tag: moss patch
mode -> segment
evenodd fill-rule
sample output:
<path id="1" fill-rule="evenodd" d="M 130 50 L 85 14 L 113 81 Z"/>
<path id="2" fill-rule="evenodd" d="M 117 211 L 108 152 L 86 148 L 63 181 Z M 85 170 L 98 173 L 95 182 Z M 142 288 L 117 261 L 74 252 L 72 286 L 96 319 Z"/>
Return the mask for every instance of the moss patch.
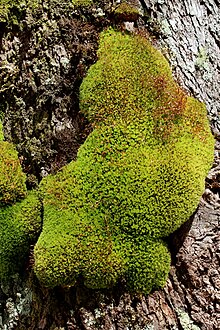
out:
<path id="1" fill-rule="evenodd" d="M 12 206 L 0 207 L 0 226 L 1 230 L 0 239 L 0 280 L 8 279 L 9 276 L 20 270 L 20 269 L 28 255 L 30 245 L 34 243 L 36 240 L 41 228 L 41 204 L 34 193 L 30 193 L 24 200 Z"/>
<path id="2" fill-rule="evenodd" d="M 116 7 L 114 11 L 114 15 L 117 20 L 124 21 L 128 21 L 133 22 L 131 21 L 136 21 L 140 15 L 138 9 L 131 5 L 125 2 L 122 2 Z"/>
<path id="3" fill-rule="evenodd" d="M 35 248 L 35 271 L 40 281 L 48 286 L 75 284 L 79 278 L 83 277 L 85 285 L 92 288 L 105 288 L 113 285 L 124 276 L 131 291 L 149 293 L 152 289 L 162 287 L 165 283 L 169 271 L 170 255 L 163 239 L 173 232 L 186 221 L 196 208 L 204 188 L 204 181 L 213 159 L 214 140 L 210 132 L 204 105 L 184 94 L 173 80 L 169 65 L 161 54 L 144 37 L 127 35 L 110 29 L 101 34 L 97 63 L 91 67 L 81 86 L 80 94 L 81 110 L 88 118 L 95 128 L 79 150 L 77 160 L 64 167 L 57 175 L 48 177 L 41 183 L 41 191 L 45 209 L 43 230 Z"/>
<path id="4" fill-rule="evenodd" d="M 0 142 L 3 141 L 4 137 L 3 132 L 3 127 L 1 119 L 0 122 Z"/>
<path id="5" fill-rule="evenodd" d="M 94 0 L 72 0 L 73 5 L 76 7 L 81 6 L 85 7 L 89 6 L 93 4 Z"/>
<path id="6" fill-rule="evenodd" d="M 35 242 L 40 232 L 42 219 L 41 218 L 42 205 L 35 193 L 27 193 L 26 184 L 25 186 L 26 177 L 22 170 L 17 153 L 14 147 L 11 143 L 0 141 L 0 229 L 0 280 L 8 280 L 14 273 L 19 271 L 23 265 L 28 255 L 29 251 L 30 245 Z"/>
<path id="7" fill-rule="evenodd" d="M 22 2 L 21 0 L 1 0 L 0 7 L 0 22 L 5 22 L 9 21 L 14 24 L 18 24 L 18 17 L 20 16 L 21 8 L 20 6 Z M 23 9 L 24 7 L 24 2 L 23 4 Z"/>
<path id="8" fill-rule="evenodd" d="M 17 152 L 12 144 L 7 142 L 0 141 L 0 206 L 7 204 L 12 204 L 16 202 L 16 201 L 25 197 L 27 192 L 25 183 L 26 177 L 22 170 L 21 166 L 19 161 Z"/>
<path id="9" fill-rule="evenodd" d="M 35 243 L 40 232 L 42 219 L 41 220 L 42 209 L 42 205 L 38 197 L 34 192 L 28 193 L 25 185 L 26 177 L 22 171 L 17 152 L 11 143 L 0 141 L 0 229 L 0 280 L 8 280 L 12 274 L 13 275 L 20 270 L 27 258 L 31 244 Z"/>

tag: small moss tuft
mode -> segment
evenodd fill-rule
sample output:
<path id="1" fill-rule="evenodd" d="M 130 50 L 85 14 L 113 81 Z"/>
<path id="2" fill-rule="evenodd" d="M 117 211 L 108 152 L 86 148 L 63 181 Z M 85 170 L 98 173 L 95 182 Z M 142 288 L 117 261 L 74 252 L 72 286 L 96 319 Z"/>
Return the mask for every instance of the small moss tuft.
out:
<path id="1" fill-rule="evenodd" d="M 139 10 L 135 7 L 130 4 L 129 4 L 125 2 L 121 2 L 114 10 L 114 15 L 116 19 L 116 20 L 121 21 L 126 21 L 133 22 L 137 20 L 140 15 Z"/>
<path id="2" fill-rule="evenodd" d="M 29 193 L 27 197 L 23 201 L 19 202 L 12 206 L 0 207 L 0 226 L 1 230 L 0 239 L 0 280 L 6 280 L 12 275 L 19 271 L 23 265 L 28 255 L 30 245 L 34 243 L 36 240 L 41 228 L 41 204 L 34 193 Z"/>
<path id="3" fill-rule="evenodd" d="M 12 144 L 7 142 L 0 141 L 0 205 L 12 204 L 21 199 L 25 197 L 27 192 L 25 183 L 26 177 L 22 170 L 21 166 L 19 161 L 17 152 Z"/>
<path id="4" fill-rule="evenodd" d="M 93 4 L 94 0 L 72 0 L 73 5 L 76 7 L 82 6 L 83 7 L 87 7 Z"/>
<path id="5" fill-rule="evenodd" d="M 1 0 L 0 5 L 0 22 L 8 22 L 12 24 L 19 25 L 19 21 L 21 16 L 24 11 L 28 8 L 36 9 L 37 8 L 39 4 L 39 0 L 26 0 L 25 2 L 21 0 Z"/>
<path id="6" fill-rule="evenodd" d="M 1 119 L 0 120 L 0 142 L 4 140 L 3 127 Z"/>
<path id="7" fill-rule="evenodd" d="M 139 237 L 137 240 L 132 238 L 125 240 L 124 249 L 125 247 L 125 254 L 128 261 L 127 264 L 128 268 L 126 272 L 127 283 L 129 288 L 131 292 L 140 293 L 148 293 L 154 289 L 160 289 L 165 285 L 168 273 L 170 268 L 170 264 L 171 260 L 169 251 L 165 243 L 161 240 L 153 240 Z"/>

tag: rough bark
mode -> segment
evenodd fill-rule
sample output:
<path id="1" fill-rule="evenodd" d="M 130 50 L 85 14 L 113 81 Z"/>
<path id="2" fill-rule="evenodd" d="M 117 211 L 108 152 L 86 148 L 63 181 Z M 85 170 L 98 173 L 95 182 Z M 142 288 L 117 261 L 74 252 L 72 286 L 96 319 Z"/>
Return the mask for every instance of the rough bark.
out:
<path id="1" fill-rule="evenodd" d="M 0 293 L 0 329 L 58 329 L 93 330 L 102 329 L 111 330 L 190 329 L 219 330 L 220 318 L 220 237 L 219 233 L 220 217 L 220 200 L 219 196 L 220 178 L 219 172 L 220 168 L 219 155 L 220 151 L 218 114 L 219 108 L 219 61 L 220 55 L 219 38 L 220 8 L 218 0 L 201 1 L 197 0 L 143 0 L 134 2 L 142 14 L 135 24 L 140 29 L 147 29 L 155 38 L 156 45 L 161 48 L 171 62 L 176 77 L 186 90 L 206 103 L 213 132 L 216 137 L 215 161 L 206 181 L 206 190 L 194 215 L 170 240 L 173 253 L 173 263 L 165 289 L 153 293 L 148 296 L 131 296 L 124 288 L 123 283 L 110 291 L 91 291 L 83 287 L 51 290 L 41 288 L 33 274 L 29 265 L 22 276 L 14 278 L 10 287 L 3 284 Z M 88 130 L 78 113 L 78 89 L 81 81 L 88 68 L 96 59 L 96 53 L 98 32 L 113 19 L 110 9 L 111 5 L 105 1 L 86 13 L 66 11 L 65 5 L 51 9 L 46 1 L 35 13 L 25 12 L 19 28 L 2 25 L 1 54 L 1 101 L 5 106 L 5 137 L 17 144 L 26 172 L 30 174 L 29 185 L 36 179 L 30 176 L 35 175 L 38 179 L 48 172 L 58 168 L 75 156 L 78 145 L 83 139 L 81 132 L 86 135 Z M 132 24 L 127 24 L 125 28 L 132 28 Z"/>
<path id="2" fill-rule="evenodd" d="M 52 7 L 49 1 L 32 10 L 20 9 L 23 18 L 18 24 L 2 24 L 4 35 L 1 42 L 1 97 L 0 101 L 4 112 L 4 133 L 6 139 L 15 143 L 19 152 L 25 170 L 28 174 L 28 182 L 31 187 L 44 176 L 50 172 L 55 171 L 67 162 L 75 158 L 78 147 L 85 138 L 86 132 L 85 128 L 86 122 L 79 114 L 78 101 L 79 87 L 83 77 L 88 68 L 95 60 L 99 27 L 87 20 L 83 21 L 69 11 L 74 9 L 65 3 L 54 2 Z"/>

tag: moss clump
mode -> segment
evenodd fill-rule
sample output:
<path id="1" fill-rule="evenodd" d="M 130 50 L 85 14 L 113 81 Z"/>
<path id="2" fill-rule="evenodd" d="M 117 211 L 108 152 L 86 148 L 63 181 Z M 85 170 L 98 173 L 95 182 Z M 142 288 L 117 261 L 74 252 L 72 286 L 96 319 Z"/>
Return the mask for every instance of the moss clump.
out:
<path id="1" fill-rule="evenodd" d="M 14 147 L 11 143 L 0 141 L 0 229 L 0 280 L 7 280 L 10 276 L 19 271 L 21 267 L 26 259 L 29 252 L 30 245 L 35 242 L 39 234 L 41 227 L 41 212 L 42 206 L 37 196 L 33 192 L 28 194 L 25 183 L 26 177 L 22 170 L 17 153 Z"/>
<path id="2" fill-rule="evenodd" d="M 20 3 L 21 5 L 21 0 L 1 0 L 0 5 L 0 22 L 7 22 L 9 21 L 13 23 L 14 24 L 18 24 L 18 18 L 20 15 L 21 10 Z"/>
<path id="3" fill-rule="evenodd" d="M 125 2 L 122 2 L 116 7 L 114 11 L 114 15 L 117 20 L 124 21 L 128 21 L 132 22 L 137 20 L 140 15 L 139 10 L 133 6 Z"/>
<path id="4" fill-rule="evenodd" d="M 170 254 L 166 245 L 162 240 L 158 239 L 159 240 L 146 239 L 146 237 L 140 237 L 138 238 L 130 238 L 130 237 L 125 240 L 124 247 L 125 249 L 124 254 L 127 257 L 129 266 L 126 275 L 128 287 L 132 291 L 148 293 L 153 289 L 158 289 L 164 286 L 166 282 L 167 277 L 170 267 Z"/>
<path id="5" fill-rule="evenodd" d="M 3 132 L 3 127 L 1 119 L 0 122 L 0 142 L 3 141 L 4 137 Z"/>
<path id="6" fill-rule="evenodd" d="M 94 0 L 72 0 L 73 5 L 76 7 L 82 6 L 85 7 L 89 6 L 93 4 Z"/>
<path id="7" fill-rule="evenodd" d="M 0 207 L 0 226 L 1 230 L 0 237 L 0 280 L 4 280 L 18 271 L 23 264 L 28 254 L 29 250 L 31 244 L 36 241 L 38 235 L 41 227 L 41 204 L 34 193 L 30 193 L 23 201 L 19 202 L 12 206 Z"/>
<path id="8" fill-rule="evenodd" d="M 109 287 L 115 283 L 122 273 L 123 269 L 123 260 L 120 252 L 114 244 L 103 222 L 102 216 L 97 209 L 94 214 L 92 205 L 85 206 L 86 199 L 84 195 L 81 191 L 83 182 L 76 183 L 75 168 L 75 163 L 72 162 L 55 176 L 49 176 L 42 182 L 41 187 L 44 199 L 44 217 L 43 232 L 35 248 L 35 271 L 39 276 L 42 282 L 47 286 L 64 285 L 74 285 L 81 274 L 83 276 L 88 287 L 99 288 Z M 43 266 L 47 267 L 46 273 L 42 270 Z M 74 206 L 71 202 L 75 195 Z M 51 251 L 54 256 L 51 258 Z M 91 200 L 92 204 L 95 201 Z"/>
<path id="9" fill-rule="evenodd" d="M 170 257 L 169 252 L 163 240 L 189 218 L 197 206 L 204 187 L 204 179 L 212 163 L 214 140 L 210 132 L 205 107 L 199 102 L 186 96 L 174 82 L 168 64 L 162 55 L 144 37 L 127 35 L 110 29 L 101 34 L 97 63 L 91 67 L 81 86 L 80 95 L 81 109 L 93 125 L 94 129 L 78 152 L 77 160 L 64 167 L 57 175 L 48 177 L 40 184 L 45 209 L 43 230 L 35 248 L 35 271 L 40 281 L 47 286 L 64 285 L 73 285 L 82 276 L 86 285 L 92 288 L 102 288 L 114 285 L 118 279 L 125 277 L 131 291 L 147 293 L 164 285 L 169 271 Z"/>
<path id="10" fill-rule="evenodd" d="M 25 183 L 26 177 L 22 170 L 18 157 L 17 152 L 12 144 L 7 142 L 0 141 L 0 205 L 12 204 L 16 202 L 16 201 L 25 197 L 27 192 Z"/>
<path id="11" fill-rule="evenodd" d="M 26 0 L 25 2 L 21 0 L 0 0 L 0 22 L 9 22 L 16 25 L 19 24 L 19 19 L 22 13 L 28 7 L 34 9 L 38 6 L 39 2 L 39 0 Z"/>

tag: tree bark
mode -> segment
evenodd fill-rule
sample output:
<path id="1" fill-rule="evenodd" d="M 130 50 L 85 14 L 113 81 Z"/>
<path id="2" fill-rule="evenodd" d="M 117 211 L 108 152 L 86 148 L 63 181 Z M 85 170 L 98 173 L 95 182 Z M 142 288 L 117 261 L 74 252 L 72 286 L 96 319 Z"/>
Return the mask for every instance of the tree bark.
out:
<path id="1" fill-rule="evenodd" d="M 220 44 L 220 8 L 218 0 L 142 0 L 130 2 L 140 10 L 140 16 L 133 26 L 140 30 L 145 29 L 154 37 L 154 41 L 171 63 L 175 77 L 186 91 L 206 103 L 212 131 L 216 138 L 215 157 L 213 166 L 206 180 L 206 190 L 194 215 L 170 239 L 173 261 L 168 280 L 164 289 L 154 292 L 147 296 L 131 295 L 124 289 L 123 283 L 110 290 L 89 290 L 84 287 L 48 290 L 40 286 L 33 274 L 30 260 L 22 274 L 13 278 L 10 286 L 2 283 L 0 293 L 0 329 L 22 329 L 117 330 L 133 329 L 138 330 L 189 329 L 216 330 L 220 328 L 220 199 L 219 195 L 220 181 L 220 124 L 218 120 L 220 76 L 219 72 Z M 111 2 L 101 1 L 89 8 L 73 9 L 70 4 L 54 2 L 52 7 L 50 1 L 44 1 L 36 10 L 20 9 L 20 23 L 1 22 L 1 40 L 0 103 L 5 114 L 4 127 L 5 138 L 16 143 L 25 170 L 28 174 L 28 183 L 31 188 L 46 174 L 56 170 L 75 157 L 78 147 L 90 131 L 90 127 L 78 111 L 78 93 L 80 84 L 89 67 L 96 59 L 98 34 L 104 27 L 115 23 Z M 132 24 L 120 22 L 126 28 L 133 28 Z"/>

